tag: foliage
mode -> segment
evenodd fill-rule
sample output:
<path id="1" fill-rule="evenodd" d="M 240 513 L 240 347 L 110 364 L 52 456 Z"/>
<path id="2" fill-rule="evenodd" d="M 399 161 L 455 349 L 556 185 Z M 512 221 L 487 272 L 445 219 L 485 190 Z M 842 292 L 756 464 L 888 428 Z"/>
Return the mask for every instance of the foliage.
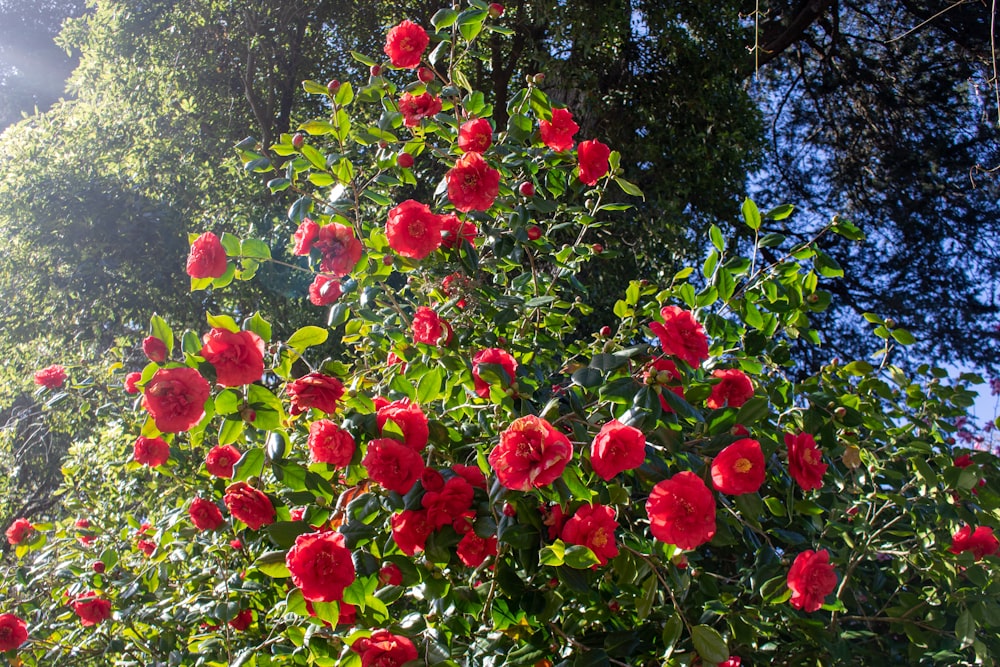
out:
<path id="1" fill-rule="evenodd" d="M 270 191 L 285 193 L 302 258 L 290 263 L 306 275 L 348 244 L 316 241 L 307 219 L 330 231 L 341 224 L 362 243 L 364 254 L 340 284 L 343 293 L 314 322 L 283 334 L 272 312 L 210 307 L 206 324 L 187 329 L 154 315 L 148 331 L 167 352 L 141 369 L 142 405 L 106 414 L 99 433 L 70 452 L 60 493 L 68 516 L 34 528 L 4 564 L 3 608 L 27 620 L 30 639 L 15 652 L 19 664 L 370 665 L 366 638 L 386 627 L 427 664 L 514 665 L 717 664 L 737 655 L 749 664 L 994 663 L 1000 652 L 997 556 L 949 551 L 961 526 L 1000 527 L 1000 480 L 994 454 L 980 450 L 959 461 L 948 440 L 972 399 L 967 377 L 951 386 L 940 369 L 921 366 L 912 377 L 891 363 L 891 351 L 912 341 L 911 333 L 871 314 L 883 351 L 878 368 L 865 361 L 831 362 L 805 381 L 794 380 L 793 341 L 820 342 L 814 319 L 832 303 L 819 281 L 840 274 L 819 237 L 862 238 L 856 226 L 839 219 L 771 259 L 764 254 L 784 241 L 760 230 L 793 214 L 789 205 L 763 212 L 746 199 L 742 234 L 754 239 L 748 257 L 740 256 L 741 243 L 711 226 L 706 260 L 664 280 L 631 280 L 597 333 L 580 331 L 580 320 L 592 314 L 583 269 L 599 272 L 618 251 L 613 214 L 629 209 L 615 200 L 641 191 L 622 176 L 620 154 L 612 151 L 594 187 L 580 183 L 577 151 L 552 151 L 539 140 L 538 126 L 551 119 L 553 103 L 533 82 L 513 93 L 484 161 L 501 179 L 492 195 L 455 145 L 464 121 L 498 115 L 465 74 L 477 63 L 476 44 L 499 30 L 484 2 L 434 13 L 429 82 L 360 54 L 357 61 L 379 70 L 333 87 L 307 80 L 303 86 L 326 111 L 270 145 L 239 145 L 245 170 L 266 176 Z M 665 521 L 646 507 L 668 479 L 701 486 L 723 449 L 748 438 L 759 443 L 767 473 L 758 490 L 736 496 L 706 490 L 712 511 L 677 510 L 712 533 L 686 550 L 658 539 Z M 190 281 L 193 292 L 211 298 L 255 279 L 261 267 L 289 254 L 288 242 L 216 228 L 228 259 L 223 271 Z M 351 553 L 318 580 L 354 580 L 342 591 L 306 602 L 297 552 L 307 539 L 335 535 Z M 787 583 L 792 563 L 806 550 L 827 551 L 838 579 L 816 611 L 795 609 Z M 613 419 L 643 432 L 642 463 L 606 477 L 595 472 L 593 440 Z M 347 467 L 315 461 L 308 434 L 324 418 L 330 419 L 358 443 Z M 441 509 L 440 488 L 449 482 L 472 493 L 424 538 L 397 525 L 419 510 Z M 420 233 L 441 223 L 430 211 L 455 214 L 478 232 L 423 256 Z M 259 381 L 213 389 L 203 409 L 176 399 L 182 391 L 256 367 L 260 339 Z M 822 460 L 806 459 L 820 486 L 805 491 L 789 438 L 815 437 Z M 129 458 L 138 435 L 166 439 L 170 458 L 153 469 Z M 616 528 L 552 529 L 587 506 L 611 508 Z M 430 117 L 404 125 L 402 96 L 440 94 L 441 110 Z M 92 590 L 112 603 L 112 616 L 87 627 L 72 603 Z M 208 472 L 208 450 L 229 443 L 243 452 L 228 481 Z M 198 530 L 188 513 L 195 497 L 226 509 L 220 530 Z M 390 212 L 408 199 L 429 204 L 428 217 L 387 229 Z M 197 425 L 160 434 L 152 414 L 172 407 Z M 419 452 L 419 466 L 378 465 L 376 451 Z M 514 367 L 474 362 L 476 353 L 497 347 L 513 356 Z M 409 400 L 428 419 L 424 439 L 413 411 L 386 412 L 385 401 Z M 752 386 L 751 396 L 723 387 L 723 370 L 737 370 Z M 545 419 L 546 443 L 518 441 L 519 430 Z M 216 349 L 215 340 L 242 340 L 248 348 L 228 355 Z M 317 372 L 330 377 L 321 401 L 314 386 Z M 685 322 L 683 336 L 665 327 L 664 318 Z M 541 466 L 520 478 L 509 463 Z M 378 664 L 405 663 L 403 650 Z M 486 196 L 489 206 L 462 205 Z"/>

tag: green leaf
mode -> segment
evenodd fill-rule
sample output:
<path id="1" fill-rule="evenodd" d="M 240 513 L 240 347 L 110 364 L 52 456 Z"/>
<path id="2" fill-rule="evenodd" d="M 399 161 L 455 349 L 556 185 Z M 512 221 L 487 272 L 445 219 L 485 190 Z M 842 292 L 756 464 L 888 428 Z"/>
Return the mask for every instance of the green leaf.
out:
<path id="1" fill-rule="evenodd" d="M 524 304 L 526 308 L 535 308 L 550 304 L 556 300 L 556 296 L 539 296 L 529 300 Z"/>
<path id="2" fill-rule="evenodd" d="M 343 107 L 349 105 L 354 99 L 355 95 L 351 82 L 343 81 L 334 96 L 334 103 L 339 107 Z M 339 110 L 337 115 L 339 116 L 343 111 Z M 341 125 L 339 121 L 337 125 Z M 344 136 L 340 138 L 343 140 Z"/>
<path id="3" fill-rule="evenodd" d="M 214 315 L 210 313 L 206 315 L 207 323 L 214 328 L 224 329 L 234 333 L 240 333 L 240 328 L 233 318 L 227 315 Z"/>
<path id="4" fill-rule="evenodd" d="M 245 423 L 242 418 L 236 418 L 230 419 L 226 418 L 221 424 L 218 437 L 220 445 L 225 445 L 232 444 L 238 441 L 243 432 L 245 427 Z"/>
<path id="5" fill-rule="evenodd" d="M 279 521 L 266 526 L 264 529 L 273 543 L 283 549 L 290 549 L 294 544 L 295 540 L 299 535 L 313 531 L 312 527 L 304 521 Z"/>
<path id="6" fill-rule="evenodd" d="M 286 578 L 292 576 L 286 564 L 286 552 L 273 550 L 264 553 L 254 561 L 253 567 L 270 577 L 275 578 Z"/>
<path id="7" fill-rule="evenodd" d="M 831 278 L 842 277 L 844 272 L 839 263 L 826 253 L 816 248 L 815 253 L 814 265 L 816 270 L 820 275 Z"/>
<path id="8" fill-rule="evenodd" d="M 234 465 L 232 482 L 246 481 L 252 477 L 259 477 L 263 470 L 265 459 L 263 448 L 255 447 L 246 451 Z"/>
<path id="9" fill-rule="evenodd" d="M 893 329 L 891 333 L 892 338 L 900 344 L 905 346 L 914 344 L 916 341 L 915 337 L 908 331 L 904 329 Z"/>
<path id="10" fill-rule="evenodd" d="M 709 231 L 709 236 L 714 247 L 721 253 L 724 251 L 725 243 L 721 230 L 715 225 L 711 225 Z"/>
<path id="11" fill-rule="evenodd" d="M 961 643 L 961 648 L 965 648 L 971 645 L 975 641 L 976 631 L 976 622 L 970 611 L 967 608 L 959 617 L 956 623 L 955 631 L 956 637 Z"/>
<path id="12" fill-rule="evenodd" d="M 164 319 L 159 316 L 154 314 L 150 320 L 150 334 L 160 340 L 165 344 L 168 358 L 172 355 L 174 340 L 173 334 L 171 329 Z"/>
<path id="13" fill-rule="evenodd" d="M 588 569 L 601 562 L 590 548 L 582 545 L 572 545 L 566 548 L 564 557 L 566 565 L 576 569 Z"/>
<path id="14" fill-rule="evenodd" d="M 368 67 L 378 64 L 376 62 L 366 55 L 355 51 L 351 51 L 351 55 L 354 59 Z M 324 87 L 324 92 L 328 92 L 325 86 Z"/>
<path id="15" fill-rule="evenodd" d="M 790 204 L 784 204 L 773 208 L 764 215 L 764 218 L 777 221 L 782 220 L 790 216 L 794 210 L 794 206 Z"/>
<path id="16" fill-rule="evenodd" d="M 268 259 L 272 256 L 268 245 L 259 239 L 247 239 L 242 242 L 240 255 L 245 258 Z"/>
<path id="17" fill-rule="evenodd" d="M 711 663 L 720 663 L 728 659 L 729 655 L 727 644 L 718 631 L 706 625 L 699 625 L 691 628 L 692 642 L 695 649 L 704 661 Z"/>
<path id="18" fill-rule="evenodd" d="M 326 85 L 320 83 L 312 80 L 304 80 L 302 84 L 304 91 L 310 94 L 322 94 L 324 95 L 328 93 L 328 89 Z"/>
<path id="19" fill-rule="evenodd" d="M 246 329 L 255 333 L 266 343 L 270 342 L 272 333 L 272 328 L 269 322 L 267 322 L 257 311 L 249 320 L 245 322 Z"/>
<path id="20" fill-rule="evenodd" d="M 747 426 L 754 424 L 762 418 L 767 416 L 769 412 L 769 404 L 767 399 L 762 397 L 753 397 L 746 402 L 739 410 L 736 415 L 735 422 L 742 425 Z"/>
<path id="21" fill-rule="evenodd" d="M 304 157 L 317 169 L 322 170 L 326 170 L 326 159 L 317 149 L 308 144 L 304 144 L 300 149 Z"/>
<path id="22" fill-rule="evenodd" d="M 634 184 L 629 181 L 619 177 L 616 177 L 612 180 L 627 194 L 633 196 L 644 198 L 643 192 Z"/>
<path id="23" fill-rule="evenodd" d="M 745 198 L 741 208 L 742 214 L 745 222 L 749 228 L 756 231 L 761 227 L 761 217 L 760 212 L 756 204 L 749 198 Z"/>
<path id="24" fill-rule="evenodd" d="M 643 620 L 649 616 L 656 601 L 659 584 L 657 577 L 652 574 L 647 578 L 642 587 L 642 593 L 636 605 L 636 612 L 640 620 Z"/>
<path id="25" fill-rule="evenodd" d="M 591 388 L 599 386 L 603 383 L 603 374 L 597 369 L 589 367 L 585 367 L 574 372 L 571 377 L 573 382 L 585 388 Z"/>
<path id="26" fill-rule="evenodd" d="M 298 129 L 299 131 L 303 131 L 311 135 L 319 135 L 330 134 L 334 132 L 334 127 L 329 121 L 318 119 L 314 119 L 305 122 L 300 125 Z"/>
<path id="27" fill-rule="evenodd" d="M 435 30 L 439 31 L 454 24 L 458 17 L 458 12 L 452 9 L 444 8 L 436 12 L 431 19 L 431 23 Z"/>
<path id="28" fill-rule="evenodd" d="M 435 400 L 440 396 L 443 377 L 442 372 L 440 368 L 434 368 L 423 375 L 418 381 L 416 391 L 417 403 L 422 404 L 426 404 Z"/>
<path id="29" fill-rule="evenodd" d="M 326 341 L 329 335 L 329 329 L 308 325 L 295 331 L 288 340 L 287 345 L 300 353 L 304 352 L 307 348 L 322 344 Z"/>

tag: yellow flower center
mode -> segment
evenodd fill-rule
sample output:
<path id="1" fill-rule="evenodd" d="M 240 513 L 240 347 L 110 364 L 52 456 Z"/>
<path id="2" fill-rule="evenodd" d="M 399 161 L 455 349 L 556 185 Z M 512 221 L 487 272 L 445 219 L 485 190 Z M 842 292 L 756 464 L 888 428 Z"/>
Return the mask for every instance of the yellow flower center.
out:
<path id="1" fill-rule="evenodd" d="M 749 472 L 753 468 L 752 462 L 745 458 L 741 458 L 736 461 L 734 465 L 734 469 L 736 472 L 741 474 Z"/>

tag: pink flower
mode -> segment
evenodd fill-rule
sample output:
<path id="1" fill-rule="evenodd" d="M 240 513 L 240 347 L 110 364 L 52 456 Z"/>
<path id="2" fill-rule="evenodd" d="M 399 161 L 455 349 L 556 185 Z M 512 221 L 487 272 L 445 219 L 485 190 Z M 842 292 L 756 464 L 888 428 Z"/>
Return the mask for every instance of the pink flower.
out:
<path id="1" fill-rule="evenodd" d="M 387 490 L 402 494 L 406 494 L 420 477 L 425 466 L 423 460 L 418 452 L 395 440 L 383 438 L 372 440 L 368 445 L 367 451 L 362 463 L 370 478 Z"/>
<path id="2" fill-rule="evenodd" d="M 380 432 L 384 432 L 387 422 L 391 420 L 402 433 L 404 445 L 417 452 L 423 450 L 429 440 L 429 425 L 427 417 L 418 404 L 411 402 L 407 399 L 389 403 L 377 409 L 376 416 L 376 421 Z"/>
<path id="3" fill-rule="evenodd" d="M 311 304 L 318 306 L 325 306 L 330 305 L 336 302 L 342 294 L 342 289 L 340 281 L 332 277 L 322 274 L 317 274 L 309 288 L 309 297 Z"/>
<path id="4" fill-rule="evenodd" d="M 134 460 L 141 464 L 147 465 L 151 467 L 157 467 L 166 463 L 169 458 L 169 445 L 166 441 L 159 437 L 151 438 L 140 436 L 134 444 Z"/>
<path id="5" fill-rule="evenodd" d="M 83 626 L 93 626 L 109 618 L 112 606 L 110 601 L 101 597 L 93 590 L 78 597 L 73 601 L 72 606 L 74 611 L 80 619 Z"/>
<path id="6" fill-rule="evenodd" d="M 336 412 L 338 400 L 343 396 L 344 390 L 343 384 L 336 378 L 317 372 L 311 372 L 286 385 L 286 391 L 290 400 L 290 414 L 294 416 L 313 408 L 329 414 Z"/>
<path id="7" fill-rule="evenodd" d="M 470 530 L 464 534 L 457 547 L 457 553 L 462 563 L 468 567 L 474 568 L 479 566 L 488 558 L 497 555 L 497 546 L 498 540 L 496 536 L 492 536 L 484 538 L 478 535 L 474 531 Z"/>
<path id="8" fill-rule="evenodd" d="M 350 462 L 354 454 L 356 446 L 355 440 L 349 432 L 342 429 L 330 420 L 317 420 L 310 425 L 308 440 L 308 445 L 311 463 L 324 463 L 339 468 L 345 468 Z"/>
<path id="9" fill-rule="evenodd" d="M 221 328 L 214 328 L 203 337 L 203 345 L 200 355 L 216 369 L 216 383 L 228 387 L 236 387 L 256 382 L 263 376 L 265 344 L 258 334 L 251 331 L 234 332 Z"/>
<path id="10" fill-rule="evenodd" d="M 275 510 L 271 501 L 264 493 L 241 481 L 233 484 L 228 487 L 224 496 L 224 502 L 233 517 L 243 522 L 252 530 L 258 530 L 265 525 L 269 525 L 275 521 Z"/>
<path id="11" fill-rule="evenodd" d="M 213 531 L 219 528 L 224 522 L 224 518 L 221 511 L 216 504 L 203 498 L 198 497 L 193 500 L 188 510 L 189 516 L 196 528 L 201 531 Z"/>
<path id="12" fill-rule="evenodd" d="M 28 635 L 26 624 L 21 618 L 11 613 L 0 614 L 0 652 L 14 651 L 27 641 Z"/>
<path id="13" fill-rule="evenodd" d="M 354 235 L 352 227 L 336 223 L 332 223 L 319 228 L 318 235 L 312 246 L 321 253 L 320 270 L 339 278 L 348 275 L 358 263 L 363 253 L 363 245 Z"/>
<path id="14" fill-rule="evenodd" d="M 345 538 L 343 534 L 331 531 L 302 534 L 295 539 L 295 543 L 286 555 L 286 564 L 292 576 L 292 581 L 301 591 L 306 600 L 321 602 L 342 601 L 344 590 L 355 581 L 356 573 L 350 550 L 345 545 Z"/>
<path id="15" fill-rule="evenodd" d="M 476 394 L 482 398 L 489 399 L 491 383 L 481 378 L 481 365 L 486 364 L 499 366 L 502 371 L 507 375 L 508 381 L 506 385 L 514 382 L 516 378 L 516 370 L 518 365 L 514 357 L 504 350 L 497 348 L 489 348 L 474 354 L 472 362 L 472 371 Z"/>
<path id="16" fill-rule="evenodd" d="M 20 544 L 28 540 L 34 532 L 34 526 L 27 518 L 17 518 L 7 529 L 5 534 L 9 544 L 14 545 Z"/>
<path id="17" fill-rule="evenodd" d="M 442 216 L 442 246 L 448 248 L 456 248 L 461 246 L 463 241 L 468 241 L 471 245 L 475 245 L 476 237 L 478 233 L 478 229 L 475 223 L 471 221 L 464 221 L 454 214 L 447 214 Z"/>
<path id="18" fill-rule="evenodd" d="M 205 414 L 204 406 L 209 397 L 211 389 L 209 383 L 195 369 L 187 367 L 160 368 L 145 385 L 143 403 L 152 416 L 157 429 L 163 432 L 177 432 L 186 431 L 195 426 Z"/>
<path id="19" fill-rule="evenodd" d="M 309 218 L 304 218 L 293 236 L 294 240 L 294 247 L 293 254 L 300 256 L 308 255 L 309 254 L 313 244 L 318 238 L 320 228 L 318 224 Z"/>
<path id="20" fill-rule="evenodd" d="M 440 318 L 434 310 L 425 306 L 420 306 L 415 313 L 412 323 L 413 342 L 436 346 L 447 345 L 451 342 L 453 333 L 449 324 Z"/>
<path id="21" fill-rule="evenodd" d="M 765 480 L 765 463 L 761 447 L 755 439 L 740 439 L 723 449 L 712 462 L 711 471 L 713 485 L 716 490 L 729 495 L 738 495 L 756 492 Z"/>
<path id="22" fill-rule="evenodd" d="M 187 272 L 193 279 L 218 278 L 224 275 L 227 270 L 227 255 L 218 237 L 213 232 L 205 232 L 192 242 L 186 265 Z"/>
<path id="23" fill-rule="evenodd" d="M 401 96 L 398 104 L 399 112 L 403 114 L 405 126 L 410 128 L 419 126 L 422 120 L 433 116 L 441 111 L 442 103 L 440 99 L 427 91 L 417 96 L 405 91 Z"/>
<path id="24" fill-rule="evenodd" d="M 241 453 L 237 448 L 231 445 L 217 445 L 210 450 L 206 457 L 206 468 L 211 475 L 227 479 L 232 477 L 234 464 L 240 459 Z"/>

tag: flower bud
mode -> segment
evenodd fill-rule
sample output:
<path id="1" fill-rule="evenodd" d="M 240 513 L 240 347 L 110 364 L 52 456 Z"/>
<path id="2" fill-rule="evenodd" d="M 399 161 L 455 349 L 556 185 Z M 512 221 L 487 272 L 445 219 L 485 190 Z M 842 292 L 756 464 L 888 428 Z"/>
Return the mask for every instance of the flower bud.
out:
<path id="1" fill-rule="evenodd" d="M 333 79 L 328 82 L 327 87 L 330 94 L 335 94 L 339 89 L 341 84 L 339 80 Z"/>
<path id="2" fill-rule="evenodd" d="M 518 189 L 520 194 L 525 197 L 532 197 L 535 193 L 535 189 L 533 184 L 529 181 L 525 181 L 520 184 Z"/>
<path id="3" fill-rule="evenodd" d="M 293 135 L 291 142 L 294 148 L 299 149 L 304 145 L 305 141 L 305 135 L 301 133 L 297 133 Z"/>
<path id="4" fill-rule="evenodd" d="M 504 503 L 502 510 L 503 514 L 508 517 L 513 517 L 517 515 L 516 507 L 509 503 Z"/>
<path id="5" fill-rule="evenodd" d="M 102 561 L 95 561 L 92 565 L 93 571 L 98 574 L 103 574 L 106 569 L 106 564 Z"/>
<path id="6" fill-rule="evenodd" d="M 606 325 L 599 330 L 599 336 L 606 338 L 611 336 L 612 332 L 610 326 Z"/>
<path id="7" fill-rule="evenodd" d="M 376 77 L 380 76 L 381 72 L 381 66 L 379 65 L 372 65 L 370 68 L 370 72 L 371 76 Z"/>
<path id="8" fill-rule="evenodd" d="M 527 237 L 532 241 L 540 239 L 542 235 L 542 230 L 537 225 L 533 225 L 527 228 Z"/>
<path id="9" fill-rule="evenodd" d="M 396 161 L 397 165 L 402 168 L 411 168 L 414 163 L 414 157 L 409 153 L 405 152 L 401 152 L 397 154 Z"/>
<path id="10" fill-rule="evenodd" d="M 499 3 L 491 3 L 489 6 L 489 17 L 495 19 L 501 17 L 503 14 L 505 9 L 503 5 Z"/>
<path id="11" fill-rule="evenodd" d="M 430 69 L 426 67 L 420 67 L 417 72 L 417 76 L 419 80 L 425 84 L 434 81 L 435 76 L 434 72 Z"/>

